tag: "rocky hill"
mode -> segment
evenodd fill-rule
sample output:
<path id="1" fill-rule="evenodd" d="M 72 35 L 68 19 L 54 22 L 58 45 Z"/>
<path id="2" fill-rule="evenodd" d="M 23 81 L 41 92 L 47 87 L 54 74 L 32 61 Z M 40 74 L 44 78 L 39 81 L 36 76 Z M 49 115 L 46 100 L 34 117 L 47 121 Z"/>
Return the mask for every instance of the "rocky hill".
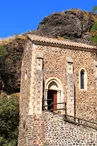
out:
<path id="1" fill-rule="evenodd" d="M 89 12 L 82 11 L 77 9 L 73 9 L 71 10 L 65 11 L 58 13 L 54 13 L 43 19 L 40 23 L 37 29 L 38 30 L 31 31 L 27 33 L 30 33 L 43 36 L 53 37 L 59 39 L 70 39 L 77 42 L 82 42 L 90 44 L 96 44 L 97 42 L 97 15 L 93 13 Z M 18 92 L 19 92 L 20 88 L 20 77 L 21 73 L 20 68 L 21 70 L 21 65 L 22 55 L 25 43 L 27 39 L 26 36 L 26 34 L 18 36 L 17 34 L 15 37 L 0 41 L 0 90 L 2 90 L 9 93 Z"/>
<path id="2" fill-rule="evenodd" d="M 96 25 L 97 19 L 97 15 L 93 13 L 89 12 L 82 11 L 77 9 L 73 9 L 71 10 L 65 11 L 58 13 L 54 13 L 50 15 L 49 16 L 44 18 L 40 23 L 36 31 L 34 31 L 32 32 L 38 35 L 51 37 L 60 38 L 60 37 L 64 39 L 72 39 L 74 41 L 78 42 L 82 42 L 90 44 L 93 42 L 93 38 L 92 37 L 94 37 L 95 33 L 94 33 L 97 29 L 97 23 Z M 91 37 L 92 38 L 92 42 L 91 39 Z"/>

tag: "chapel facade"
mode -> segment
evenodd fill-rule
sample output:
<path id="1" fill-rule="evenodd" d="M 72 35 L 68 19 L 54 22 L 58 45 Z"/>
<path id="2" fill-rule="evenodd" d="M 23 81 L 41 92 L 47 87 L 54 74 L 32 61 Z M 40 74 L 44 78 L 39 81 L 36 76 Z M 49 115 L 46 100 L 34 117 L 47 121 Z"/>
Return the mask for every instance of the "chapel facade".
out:
<path id="1" fill-rule="evenodd" d="M 25 47 L 23 57 L 22 63 L 21 78 L 21 86 L 20 109 L 20 116 L 19 135 L 18 146 L 32 146 L 32 143 L 41 146 L 43 146 L 43 142 L 45 137 L 43 129 L 44 129 L 44 125 L 43 112 L 47 111 L 56 113 L 61 114 L 66 114 L 71 116 L 85 119 L 95 121 L 97 120 L 97 50 L 96 46 L 86 45 L 88 44 L 79 43 L 75 42 L 43 37 L 30 34 L 28 34 L 28 40 Z"/>

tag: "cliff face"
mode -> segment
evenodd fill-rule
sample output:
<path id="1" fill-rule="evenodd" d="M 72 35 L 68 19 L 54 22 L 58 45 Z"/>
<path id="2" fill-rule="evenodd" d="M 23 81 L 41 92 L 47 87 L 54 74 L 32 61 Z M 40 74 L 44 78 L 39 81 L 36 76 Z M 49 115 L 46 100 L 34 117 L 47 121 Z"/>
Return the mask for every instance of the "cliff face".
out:
<path id="1" fill-rule="evenodd" d="M 30 33 L 43 36 L 53 37 L 59 39 L 70 39 L 77 42 L 82 42 L 90 44 L 93 44 L 93 42 L 91 38 L 96 36 L 97 28 L 97 27 L 95 24 L 97 21 L 97 15 L 94 14 L 90 12 L 85 12 L 80 10 L 74 9 L 71 10 L 58 13 L 54 13 L 43 19 L 40 23 L 37 29 L 38 30 L 32 31 Z M 1 89 L 6 92 L 11 93 L 15 92 L 19 92 L 20 88 L 20 81 L 21 69 L 21 65 L 22 55 L 25 43 L 27 39 L 24 34 L 20 36 L 13 37 L 15 38 L 11 40 L 10 41 L 10 37 L 7 42 L 1 41 L 0 44 L 0 89 Z M 97 39 L 94 38 L 94 40 L 97 40 Z M 93 27 L 94 25 L 94 29 Z"/>
<path id="2" fill-rule="evenodd" d="M 10 39 L 6 44 L 6 41 L 2 43 L 1 42 L 0 49 L 0 89 L 8 93 L 19 92 L 20 90 L 20 83 L 21 67 L 21 63 L 22 57 L 24 46 L 26 39 L 27 38 L 21 37 L 15 37 L 14 39 L 10 41 Z"/>

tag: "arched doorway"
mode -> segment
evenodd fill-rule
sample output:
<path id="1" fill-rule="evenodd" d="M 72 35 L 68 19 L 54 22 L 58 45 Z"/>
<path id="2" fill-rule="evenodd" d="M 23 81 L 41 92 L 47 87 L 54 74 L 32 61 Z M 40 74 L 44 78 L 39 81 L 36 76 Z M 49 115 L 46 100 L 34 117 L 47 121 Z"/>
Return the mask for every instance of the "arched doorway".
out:
<path id="1" fill-rule="evenodd" d="M 63 95 L 62 85 L 59 79 L 55 78 L 51 78 L 47 80 L 45 84 L 45 93 L 44 97 L 45 101 L 44 99 L 45 103 L 44 101 L 45 108 L 46 110 L 55 111 L 59 109 L 62 109 L 64 105 L 58 103 L 64 102 Z"/>
<path id="2" fill-rule="evenodd" d="M 57 108 L 57 96 L 58 86 L 57 85 L 54 81 L 50 83 L 48 87 L 47 98 L 48 101 L 47 102 L 48 106 L 48 110 L 56 110 Z"/>

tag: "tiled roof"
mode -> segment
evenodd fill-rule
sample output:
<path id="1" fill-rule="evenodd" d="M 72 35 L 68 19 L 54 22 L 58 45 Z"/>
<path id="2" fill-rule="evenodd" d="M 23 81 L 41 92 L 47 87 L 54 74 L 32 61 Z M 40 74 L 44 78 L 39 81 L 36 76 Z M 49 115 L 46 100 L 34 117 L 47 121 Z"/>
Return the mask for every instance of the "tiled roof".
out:
<path id="1" fill-rule="evenodd" d="M 52 38 L 37 36 L 38 35 L 27 34 L 28 38 L 29 38 L 34 42 L 41 43 L 39 44 L 44 43 L 52 44 L 66 46 L 76 47 L 89 49 L 93 49 L 93 50 L 97 49 L 97 47 L 95 46 L 90 45 L 82 43 L 75 42 L 67 40 L 60 40 Z"/>

